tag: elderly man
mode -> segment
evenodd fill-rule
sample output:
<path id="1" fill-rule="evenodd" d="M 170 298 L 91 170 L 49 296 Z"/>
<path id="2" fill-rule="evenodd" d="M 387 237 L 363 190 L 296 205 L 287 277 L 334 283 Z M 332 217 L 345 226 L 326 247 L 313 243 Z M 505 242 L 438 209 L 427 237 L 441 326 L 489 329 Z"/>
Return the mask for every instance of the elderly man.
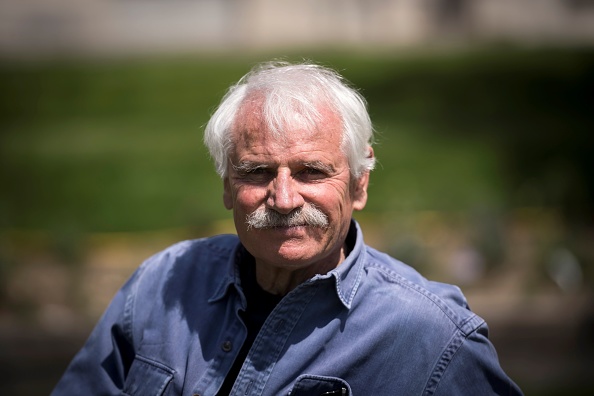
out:
<path id="1" fill-rule="evenodd" d="M 146 395 L 484 395 L 517 395 L 522 393 L 502 370 L 482 319 L 471 312 L 457 287 L 427 281 L 412 268 L 364 244 L 362 232 L 352 217 L 353 211 L 365 208 L 369 173 L 374 165 L 371 126 L 364 99 L 335 72 L 317 65 L 273 63 L 258 66 L 230 89 L 206 127 L 205 140 L 224 184 L 223 203 L 233 214 L 237 234 L 178 243 L 144 262 L 117 295 L 53 392 L 57 395 L 107 394 Z"/>

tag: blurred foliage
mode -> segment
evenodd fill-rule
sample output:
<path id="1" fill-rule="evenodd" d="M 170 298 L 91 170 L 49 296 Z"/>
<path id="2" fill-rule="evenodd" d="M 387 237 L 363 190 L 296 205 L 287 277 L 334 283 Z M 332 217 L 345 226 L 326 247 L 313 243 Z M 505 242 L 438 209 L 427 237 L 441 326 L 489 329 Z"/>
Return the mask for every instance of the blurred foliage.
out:
<path id="1" fill-rule="evenodd" d="M 0 67 L 0 185 L 0 229 L 43 229 L 72 235 L 78 232 L 141 230 L 174 227 L 198 227 L 228 216 L 221 204 L 221 185 L 201 141 L 202 127 L 228 87 L 258 61 L 273 58 L 261 55 L 257 57 L 196 57 L 87 61 L 4 62 Z M 309 58 L 335 68 L 362 90 L 378 132 L 376 151 L 380 166 L 373 174 L 367 213 L 384 213 L 423 210 L 463 210 L 496 211 L 527 206 L 560 208 L 572 222 L 593 222 L 594 166 L 592 156 L 594 52 L 587 50 L 506 50 L 498 49 L 428 54 L 367 54 L 311 53 L 287 57 L 291 60 Z"/>

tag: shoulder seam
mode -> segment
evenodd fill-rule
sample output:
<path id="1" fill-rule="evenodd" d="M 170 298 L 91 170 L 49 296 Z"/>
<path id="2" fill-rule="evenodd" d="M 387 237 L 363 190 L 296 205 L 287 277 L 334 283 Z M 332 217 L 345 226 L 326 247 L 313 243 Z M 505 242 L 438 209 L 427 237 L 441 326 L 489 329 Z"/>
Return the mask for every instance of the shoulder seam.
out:
<path id="1" fill-rule="evenodd" d="M 366 266 L 374 268 L 381 272 L 396 283 L 418 293 L 427 299 L 444 313 L 460 332 L 467 336 L 482 324 L 482 320 L 474 326 L 468 328 L 467 324 L 479 317 L 473 312 L 469 310 L 469 316 L 463 320 L 444 303 L 442 298 L 431 292 L 425 288 L 408 280 L 401 275 L 390 270 L 381 265 L 379 265 L 375 262 L 369 261 Z"/>
<path id="2" fill-rule="evenodd" d="M 444 374 L 452 361 L 454 356 L 460 349 L 468 336 L 468 335 L 459 330 L 459 332 L 454 333 L 450 341 L 437 361 L 427 381 L 423 394 L 427 396 L 434 395 Z"/>

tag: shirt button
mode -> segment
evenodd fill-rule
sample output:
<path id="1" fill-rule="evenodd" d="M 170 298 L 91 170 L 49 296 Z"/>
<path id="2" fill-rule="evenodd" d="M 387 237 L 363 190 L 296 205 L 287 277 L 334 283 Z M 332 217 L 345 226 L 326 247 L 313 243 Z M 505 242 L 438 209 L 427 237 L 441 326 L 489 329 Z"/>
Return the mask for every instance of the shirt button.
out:
<path id="1" fill-rule="evenodd" d="M 222 350 L 225 352 L 230 352 L 232 349 L 232 345 L 231 341 L 230 341 L 226 340 L 228 341 L 223 342 L 221 346 Z"/>

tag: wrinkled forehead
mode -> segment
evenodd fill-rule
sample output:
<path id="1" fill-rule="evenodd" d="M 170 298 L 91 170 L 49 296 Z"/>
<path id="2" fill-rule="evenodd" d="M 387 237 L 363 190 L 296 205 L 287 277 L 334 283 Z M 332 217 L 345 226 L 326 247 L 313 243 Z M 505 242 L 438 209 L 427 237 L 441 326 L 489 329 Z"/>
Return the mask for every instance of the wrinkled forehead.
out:
<path id="1" fill-rule="evenodd" d="M 342 122 L 336 111 L 331 106 L 320 101 L 309 103 L 289 98 L 279 98 L 265 95 L 261 92 L 255 92 L 246 97 L 240 106 L 234 120 L 231 140 L 235 143 L 238 138 L 246 139 L 246 134 L 264 139 L 272 139 L 284 141 L 297 131 L 303 137 L 311 137 L 325 130 L 342 130 Z"/>

